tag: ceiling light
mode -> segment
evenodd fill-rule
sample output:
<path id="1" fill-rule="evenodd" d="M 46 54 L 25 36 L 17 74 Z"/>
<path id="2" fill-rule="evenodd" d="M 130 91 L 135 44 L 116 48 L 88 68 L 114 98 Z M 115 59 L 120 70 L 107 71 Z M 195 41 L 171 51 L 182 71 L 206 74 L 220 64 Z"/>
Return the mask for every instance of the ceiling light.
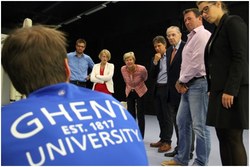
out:
<path id="1" fill-rule="evenodd" d="M 69 24 L 77 20 L 81 19 L 81 16 L 78 16 L 70 20 L 63 23 L 65 25 Z"/>
<path id="2" fill-rule="evenodd" d="M 88 11 L 83 14 L 86 15 L 86 16 L 96 12 L 108 6 L 105 5 L 107 4 L 103 4 L 99 6 Z"/>

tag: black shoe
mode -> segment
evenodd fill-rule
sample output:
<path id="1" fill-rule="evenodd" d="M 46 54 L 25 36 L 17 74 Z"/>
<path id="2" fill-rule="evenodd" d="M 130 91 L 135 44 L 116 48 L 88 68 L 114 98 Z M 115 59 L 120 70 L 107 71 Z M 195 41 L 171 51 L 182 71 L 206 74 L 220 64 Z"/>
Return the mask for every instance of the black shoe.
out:
<path id="1" fill-rule="evenodd" d="M 190 153 L 190 160 L 193 159 L 193 153 Z"/>
<path id="2" fill-rule="evenodd" d="M 175 149 L 174 151 L 169 153 L 165 153 L 164 156 L 169 157 L 174 157 L 177 153 L 177 151 Z"/>

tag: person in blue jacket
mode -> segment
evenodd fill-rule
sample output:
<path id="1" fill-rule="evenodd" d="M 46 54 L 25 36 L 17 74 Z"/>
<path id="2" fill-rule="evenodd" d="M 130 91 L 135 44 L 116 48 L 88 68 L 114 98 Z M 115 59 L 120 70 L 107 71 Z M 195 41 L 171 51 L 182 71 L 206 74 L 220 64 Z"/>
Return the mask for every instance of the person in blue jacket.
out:
<path id="1" fill-rule="evenodd" d="M 139 128 L 133 118 L 125 108 L 114 98 L 110 95 L 98 92 L 69 83 L 70 71 L 67 59 L 65 33 L 40 25 L 27 28 L 21 28 L 16 30 L 6 38 L 3 44 L 1 62 L 4 69 L 12 81 L 14 86 L 20 93 L 25 94 L 28 98 L 1 107 L 1 165 L 5 166 L 8 165 L 14 166 L 19 165 L 25 166 L 30 165 L 42 165 L 51 166 L 68 165 L 123 166 L 127 165 L 132 166 L 144 166 L 148 164 L 145 148 Z"/>

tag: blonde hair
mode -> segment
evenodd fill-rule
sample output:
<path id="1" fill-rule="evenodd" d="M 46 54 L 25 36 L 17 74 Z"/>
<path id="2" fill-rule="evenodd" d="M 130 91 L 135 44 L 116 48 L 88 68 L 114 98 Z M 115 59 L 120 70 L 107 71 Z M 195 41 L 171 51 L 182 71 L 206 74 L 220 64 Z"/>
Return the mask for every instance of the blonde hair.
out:
<path id="1" fill-rule="evenodd" d="M 111 58 L 111 53 L 108 51 L 110 50 L 104 49 L 100 51 L 99 56 L 98 54 L 99 59 L 101 59 L 101 55 L 104 54 L 108 57 L 108 60 L 112 59 Z"/>
<path id="2" fill-rule="evenodd" d="M 125 53 L 123 57 L 124 62 L 127 58 L 132 58 L 135 62 L 136 59 L 134 54 L 135 53 L 131 51 L 126 53 Z"/>

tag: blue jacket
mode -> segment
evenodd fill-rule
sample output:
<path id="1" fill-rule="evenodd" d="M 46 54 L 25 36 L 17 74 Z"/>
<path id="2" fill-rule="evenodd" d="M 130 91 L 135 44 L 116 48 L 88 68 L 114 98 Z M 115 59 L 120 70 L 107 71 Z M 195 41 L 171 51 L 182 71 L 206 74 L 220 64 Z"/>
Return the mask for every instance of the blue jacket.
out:
<path id="1" fill-rule="evenodd" d="M 24 166 L 29 165 L 58 165 L 74 165 L 117 166 L 130 165 L 128 166 L 148 165 L 148 162 L 144 145 L 139 129 L 134 119 L 120 103 L 110 95 L 75 86 L 69 83 L 60 83 L 58 84 L 42 88 L 30 94 L 28 98 L 2 107 L 1 116 L 1 132 L 2 138 L 1 143 L 2 151 L 1 155 L 2 165 L 20 165 Z"/>

